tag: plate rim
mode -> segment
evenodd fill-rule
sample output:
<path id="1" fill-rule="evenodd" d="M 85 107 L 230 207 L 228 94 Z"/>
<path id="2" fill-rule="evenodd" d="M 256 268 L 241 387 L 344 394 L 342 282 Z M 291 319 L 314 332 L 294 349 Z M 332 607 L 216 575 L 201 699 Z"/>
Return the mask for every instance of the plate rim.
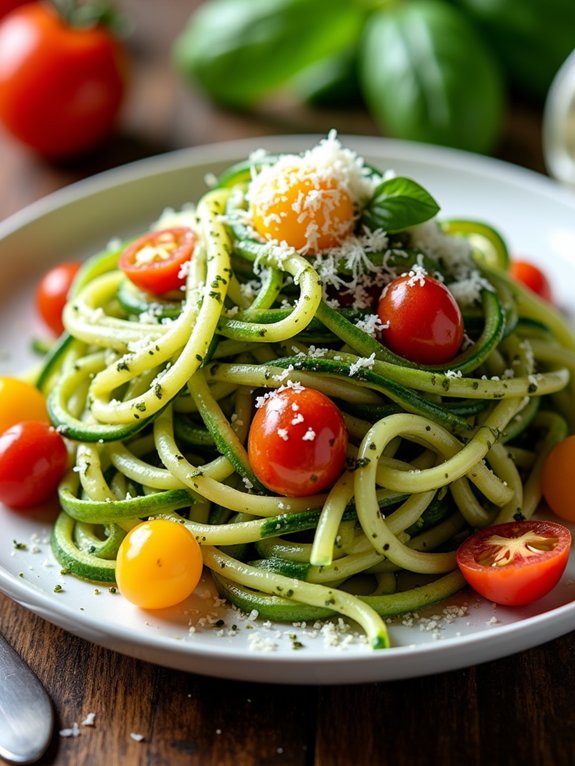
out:
<path id="1" fill-rule="evenodd" d="M 343 678 L 333 681 L 329 667 L 347 662 L 376 667 L 389 665 L 395 657 L 415 659 L 421 654 L 434 656 L 454 649 L 459 660 L 435 664 L 424 672 L 416 662 L 412 674 L 403 660 L 399 670 L 373 674 L 373 681 L 412 677 L 474 664 L 464 659 L 465 649 L 477 645 L 490 644 L 491 648 L 481 653 L 479 661 L 488 661 L 537 645 L 530 640 L 525 639 L 519 649 L 509 646 L 516 632 L 523 637 L 526 623 L 539 633 L 545 632 L 546 641 L 575 629 L 575 603 L 571 602 L 518 621 L 457 637 L 445 637 L 434 643 L 394 647 L 385 651 L 386 661 L 381 654 L 336 653 L 322 655 L 314 651 L 295 657 L 251 653 L 248 662 L 273 671 L 267 677 L 248 671 L 234 673 L 231 665 L 238 662 L 246 651 L 216 645 L 208 650 L 177 642 L 172 637 L 144 636 L 130 656 L 173 667 L 182 667 L 171 661 L 173 655 L 187 657 L 186 670 L 202 674 L 201 661 L 204 656 L 223 661 L 222 673 L 208 672 L 219 677 L 286 683 L 303 683 L 299 673 L 291 679 L 281 668 L 274 674 L 273 668 L 286 663 L 291 668 L 295 662 L 302 668 L 319 664 L 313 683 L 358 683 L 366 681 L 365 672 L 357 680 Z M 324 135 L 302 134 L 298 135 L 244 138 L 179 149 L 145 158 L 110 169 L 67 185 L 40 198 L 0 222 L 0 241 L 56 211 L 118 186 L 136 184 L 143 179 L 187 169 L 210 162 L 235 161 L 259 147 L 270 150 L 299 151 L 317 143 Z M 530 185 L 538 192 L 575 209 L 575 195 L 552 179 L 538 172 L 497 158 L 471 154 L 460 150 L 379 137 L 341 134 L 339 138 L 343 145 L 366 155 L 391 155 L 436 168 L 444 167 L 489 177 L 503 177 L 508 181 Z M 49 615 L 49 607 L 54 605 L 49 593 L 17 579 L 5 568 L 0 558 L 0 590 L 20 604 L 66 630 L 61 617 L 78 619 L 77 609 L 63 603 L 58 606 L 62 615 Z M 113 625 L 107 638 L 133 641 L 132 633 L 122 625 Z M 158 656 L 158 637 L 161 644 L 175 644 L 167 663 Z M 114 649 L 108 642 L 96 640 L 76 631 L 69 631 L 95 643 Z M 85 613 L 82 618 L 94 630 L 97 626 L 97 619 Z M 548 623 L 552 617 L 552 631 L 543 630 L 541 623 Z"/>
<path id="2" fill-rule="evenodd" d="M 218 161 L 243 157 L 251 150 L 261 148 L 272 150 L 276 147 L 289 146 L 291 151 L 303 150 L 325 138 L 324 134 L 309 133 L 235 139 L 181 148 L 135 160 L 128 163 L 107 169 L 65 185 L 42 196 L 0 221 L 0 240 L 25 225 L 66 205 L 112 187 L 136 182 L 142 178 L 174 171 L 190 164 L 194 159 Z M 521 166 L 500 158 L 477 154 L 454 148 L 384 137 L 343 134 L 337 136 L 343 145 L 358 151 L 361 146 L 376 148 L 382 153 L 393 148 L 402 157 L 438 167 L 444 163 L 465 169 L 470 165 L 478 175 L 502 174 L 507 178 L 516 176 L 518 181 L 534 184 L 558 201 L 572 204 L 575 199 L 573 190 L 537 170 Z"/>

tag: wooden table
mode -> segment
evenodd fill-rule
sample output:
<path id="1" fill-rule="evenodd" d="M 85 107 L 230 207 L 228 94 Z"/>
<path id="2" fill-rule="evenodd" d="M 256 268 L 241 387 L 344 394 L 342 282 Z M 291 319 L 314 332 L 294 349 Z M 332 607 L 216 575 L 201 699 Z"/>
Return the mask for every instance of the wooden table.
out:
<path id="1" fill-rule="evenodd" d="M 308 687 L 265 685 L 211 679 L 147 664 L 89 644 L 36 617 L 0 595 L 0 627 L 44 682 L 55 703 L 58 731 L 82 720 L 90 710 L 96 713 L 95 727 L 81 727 L 81 736 L 65 738 L 56 735 L 43 763 L 64 766 L 168 765 L 235 766 L 360 766 L 387 762 L 393 766 L 502 764 L 565 766 L 575 763 L 575 662 L 575 635 L 570 635 L 512 657 L 466 669 L 411 680 L 352 686 Z M 171 70 L 166 51 L 195 3 L 182 0 L 125 0 L 118 5 L 131 16 L 133 27 L 129 43 L 134 58 L 133 82 L 118 136 L 90 158 L 58 166 L 44 164 L 0 133 L 0 218 L 4 217 L 57 188 L 111 166 L 175 148 L 232 138 L 291 132 L 325 132 L 334 125 L 343 133 L 375 133 L 369 118 L 359 113 L 325 114 L 275 111 L 255 116 L 223 113 L 178 79 Z M 498 155 L 542 172 L 539 111 L 519 104 L 511 111 Z M 135 732 L 145 735 L 141 742 L 130 737 Z"/>

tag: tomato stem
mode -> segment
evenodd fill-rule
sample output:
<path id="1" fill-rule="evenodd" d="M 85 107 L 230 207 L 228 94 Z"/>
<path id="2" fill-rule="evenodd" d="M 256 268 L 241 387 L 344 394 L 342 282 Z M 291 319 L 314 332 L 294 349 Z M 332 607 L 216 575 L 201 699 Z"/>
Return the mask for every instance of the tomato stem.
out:
<path id="1" fill-rule="evenodd" d="M 118 34 L 123 29 L 124 25 L 119 14 L 113 6 L 104 0 L 49 0 L 50 4 L 54 7 L 61 19 L 71 27 L 82 29 L 97 26 L 103 26 Z"/>

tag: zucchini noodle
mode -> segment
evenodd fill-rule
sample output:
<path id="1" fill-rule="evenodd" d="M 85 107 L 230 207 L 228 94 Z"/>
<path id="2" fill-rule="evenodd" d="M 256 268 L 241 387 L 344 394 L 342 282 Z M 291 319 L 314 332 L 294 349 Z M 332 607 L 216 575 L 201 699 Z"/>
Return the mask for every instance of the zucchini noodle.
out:
<path id="1" fill-rule="evenodd" d="M 332 135 L 302 156 L 254 156 L 226 171 L 194 208 L 164 214 L 150 229 L 184 225 L 194 231 L 196 242 L 181 291 L 155 296 L 134 285 L 118 265 L 124 246 L 94 255 L 81 268 L 64 311 L 65 334 L 48 354 L 37 384 L 47 395 L 51 420 L 73 446 L 74 462 L 59 489 L 61 511 L 51 534 L 55 557 L 73 575 L 92 582 L 115 583 L 115 557 L 126 534 L 143 519 L 168 518 L 185 525 L 200 543 L 205 562 L 221 595 L 240 608 L 279 621 L 323 619 L 339 614 L 360 625 L 373 649 L 389 646 L 386 618 L 448 599 L 465 585 L 455 563 L 456 547 L 474 530 L 498 522 L 531 517 L 541 501 L 540 474 L 545 456 L 574 426 L 575 337 L 560 313 L 514 282 L 507 272 L 509 260 L 502 237 L 480 221 L 441 222 L 434 209 L 422 215 L 413 186 L 388 209 L 384 189 L 386 175 L 368 166 Z M 256 409 L 279 392 L 298 387 L 312 388 L 329 397 L 342 413 L 348 437 L 346 464 L 332 483 L 315 494 L 290 496 L 269 490 L 249 456 L 248 439 Z M 447 288 L 460 308 L 465 334 L 460 348 L 448 362 L 421 363 L 388 348 L 376 303 L 388 283 L 407 273 L 415 282 L 431 275 Z M 310 165 L 331 194 L 340 181 L 353 203 L 353 221 L 340 225 L 337 191 L 320 225 L 346 231 L 337 242 L 316 252 L 317 233 L 298 249 L 257 229 L 254 211 L 257 184 L 266 173 L 299 163 Z M 308 210 L 298 197 L 289 214 L 303 220 Z M 283 215 L 272 211 L 267 218 L 281 225 Z M 402 225 L 393 225 L 393 216 L 401 206 Z"/>

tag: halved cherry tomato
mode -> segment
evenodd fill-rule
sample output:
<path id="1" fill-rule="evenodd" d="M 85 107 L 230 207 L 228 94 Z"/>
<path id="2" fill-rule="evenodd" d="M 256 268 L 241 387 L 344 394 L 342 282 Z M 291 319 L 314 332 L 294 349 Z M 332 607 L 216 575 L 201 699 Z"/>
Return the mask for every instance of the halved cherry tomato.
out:
<path id="1" fill-rule="evenodd" d="M 555 445 L 548 455 L 544 462 L 541 477 L 543 496 L 551 510 L 558 516 L 565 520 L 575 522 L 575 500 L 573 494 L 573 477 L 575 470 L 575 435 L 571 435 Z"/>
<path id="2" fill-rule="evenodd" d="M 116 579 L 119 590 L 125 598 L 144 609 L 160 609 L 178 604 L 190 595 L 196 587 L 201 577 L 203 562 L 200 546 L 190 531 L 180 523 L 166 519 L 153 519 L 142 523 L 130 530 L 122 542 L 118 551 L 116 567 Z"/>
<path id="3" fill-rule="evenodd" d="M 36 292 L 36 304 L 38 312 L 47 326 L 51 329 L 54 334 L 59 335 L 65 330 L 62 321 L 62 313 L 72 283 L 80 267 L 80 262 L 64 262 L 47 271 L 38 284 Z"/>
<path id="4" fill-rule="evenodd" d="M 13 425 L 0 435 L 0 501 L 14 509 L 27 509 L 41 504 L 53 495 L 67 468 L 68 462 L 68 454 L 64 440 L 53 427 L 43 422 L 29 420 Z"/>
<path id="5" fill-rule="evenodd" d="M 180 288 L 185 284 L 186 278 L 185 264 L 191 259 L 196 242 L 196 235 L 191 228 L 183 226 L 152 231 L 143 235 L 128 245 L 120 257 L 119 266 L 129 279 L 140 288 L 155 295 L 161 295 Z"/>
<path id="6" fill-rule="evenodd" d="M 0 376 L 0 433 L 17 423 L 26 420 L 36 420 L 49 423 L 45 397 L 35 386 L 21 379 L 7 376 Z"/>
<path id="7" fill-rule="evenodd" d="M 30 2 L 10 12 L 0 23 L 0 120 L 14 137 L 43 156 L 54 158 L 68 157 L 90 150 L 110 135 L 115 127 L 126 90 L 127 52 L 104 23 L 81 23 L 76 3 L 59 3 L 62 13 L 56 10 L 56 3 Z M 65 5 L 72 9 L 65 19 L 64 14 Z"/>
<path id="8" fill-rule="evenodd" d="M 553 302 L 553 294 L 550 282 L 540 268 L 534 264 L 524 260 L 515 259 L 511 261 L 509 268 L 510 274 L 518 281 L 545 300 L 551 303 Z"/>
<path id="9" fill-rule="evenodd" d="M 254 473 L 264 486 L 279 494 L 289 496 L 303 496 L 320 492 L 331 485 L 342 471 L 345 462 L 348 434 L 341 412 L 329 398 L 315 389 L 296 385 L 270 393 L 253 418 L 248 438 L 248 457 Z"/>
<path id="10" fill-rule="evenodd" d="M 336 246 L 352 231 L 354 224 L 354 211 L 352 199 L 347 191 L 336 178 L 320 175 L 315 168 L 305 168 L 295 165 L 290 168 L 282 168 L 275 172 L 275 167 L 266 168 L 253 182 L 250 193 L 251 212 L 254 228 L 265 239 L 286 242 L 289 246 L 307 253 L 314 253 Z"/>
<path id="11" fill-rule="evenodd" d="M 554 522 L 533 520 L 500 524 L 480 530 L 465 541 L 457 550 L 457 563 L 464 577 L 471 587 L 484 597 L 498 604 L 513 606 L 527 604 L 545 595 L 556 585 L 565 570 L 569 556 L 571 543 L 571 533 L 565 526 Z"/>
<path id="12" fill-rule="evenodd" d="M 446 286 L 436 279 L 424 274 L 415 273 L 401 276 L 395 279 L 385 287 L 378 304 L 378 315 L 384 327 L 382 331 L 382 342 L 397 354 L 417 363 L 424 364 L 440 364 L 448 362 L 453 359 L 459 350 L 463 339 L 464 329 L 463 319 L 458 305 Z"/>

